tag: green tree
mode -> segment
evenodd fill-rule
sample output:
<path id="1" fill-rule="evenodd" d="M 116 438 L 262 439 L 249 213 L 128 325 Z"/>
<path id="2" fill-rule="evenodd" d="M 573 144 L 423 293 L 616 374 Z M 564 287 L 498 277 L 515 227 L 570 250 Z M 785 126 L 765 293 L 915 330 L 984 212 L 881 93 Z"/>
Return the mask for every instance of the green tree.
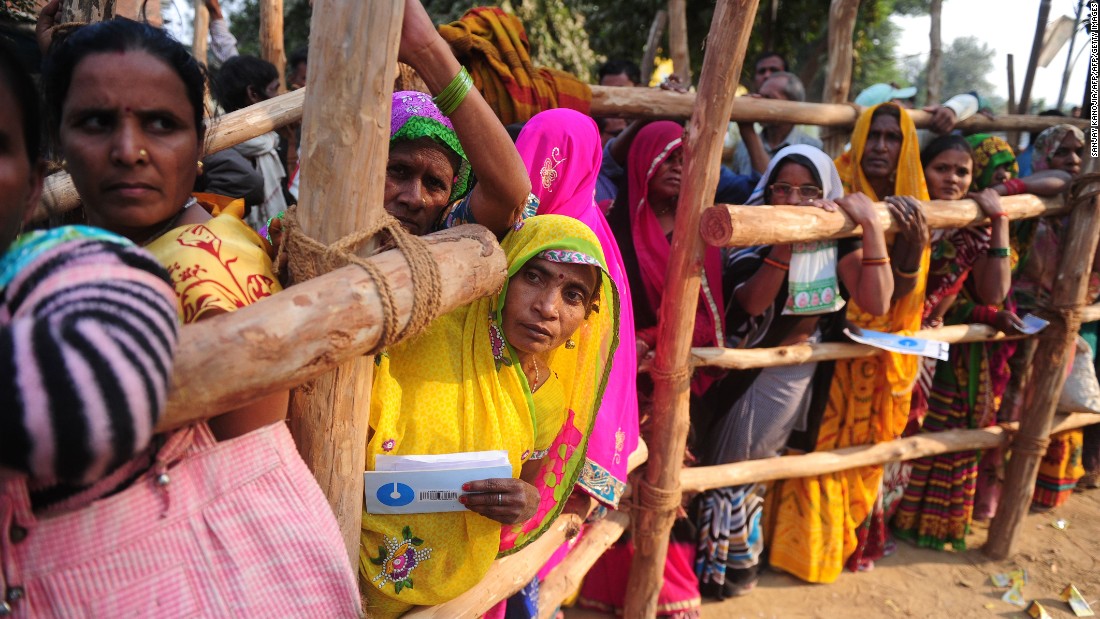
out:
<path id="1" fill-rule="evenodd" d="M 245 0 L 242 5 L 231 12 L 226 6 L 230 29 L 238 41 L 238 49 L 241 54 L 260 56 L 259 25 L 259 0 Z M 284 0 L 284 47 L 288 56 L 295 51 L 308 45 L 310 22 L 312 11 L 309 0 Z"/>
<path id="2" fill-rule="evenodd" d="M 956 94 L 974 91 L 978 92 L 996 113 L 1004 110 L 1004 99 L 993 96 L 994 88 L 988 77 L 993 71 L 995 51 L 975 37 L 958 37 L 944 50 L 941 64 L 942 82 L 942 98 L 948 98 Z M 925 90 L 927 69 L 926 62 L 914 58 L 907 61 L 907 71 L 919 90 Z"/>

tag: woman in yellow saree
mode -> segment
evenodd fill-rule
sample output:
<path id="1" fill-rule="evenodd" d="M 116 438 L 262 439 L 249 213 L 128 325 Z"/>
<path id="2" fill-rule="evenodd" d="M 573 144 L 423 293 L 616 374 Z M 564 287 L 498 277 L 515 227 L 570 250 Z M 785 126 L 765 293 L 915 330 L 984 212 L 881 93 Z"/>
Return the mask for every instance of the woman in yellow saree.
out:
<path id="1" fill-rule="evenodd" d="M 617 340 L 618 297 L 597 238 L 582 222 L 561 215 L 532 216 L 501 242 L 508 259 L 508 280 L 501 292 L 440 317 L 425 333 L 378 356 L 371 403 L 371 438 L 368 445 L 367 470 L 373 470 L 378 455 L 438 454 L 506 449 L 515 479 L 471 482 L 463 499 L 469 511 L 430 514 L 384 515 L 363 513 L 360 574 L 368 616 L 397 616 L 415 605 L 434 605 L 452 599 L 480 581 L 497 555 L 516 551 L 539 536 L 559 513 L 582 467 L 588 438 L 605 386 Z"/>
<path id="2" fill-rule="evenodd" d="M 835 161 L 846 193 L 861 191 L 877 201 L 884 200 L 902 228 L 889 253 L 895 276 L 895 291 L 889 313 L 876 317 L 862 310 L 855 302 L 849 303 L 848 320 L 860 328 L 897 333 L 919 330 L 929 261 L 928 234 L 918 203 L 897 196 L 928 200 L 915 126 L 904 110 L 888 102 L 865 110 L 857 121 L 851 140 L 851 149 Z M 809 582 L 833 582 L 845 564 L 858 569 L 880 555 L 886 529 L 882 518 L 872 518 L 882 485 L 883 467 L 873 466 L 778 483 L 767 498 L 765 534 L 769 541 L 771 565 Z M 816 452 L 891 440 L 900 436 L 907 422 L 911 392 L 918 374 L 918 357 L 881 351 L 873 357 L 837 361 L 826 408 L 812 444 Z"/>

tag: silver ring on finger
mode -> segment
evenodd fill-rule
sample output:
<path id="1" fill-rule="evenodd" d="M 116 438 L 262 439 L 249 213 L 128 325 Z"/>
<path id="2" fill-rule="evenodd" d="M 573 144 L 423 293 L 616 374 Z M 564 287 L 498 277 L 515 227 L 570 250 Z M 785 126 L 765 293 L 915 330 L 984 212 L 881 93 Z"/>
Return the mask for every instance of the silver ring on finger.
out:
<path id="1" fill-rule="evenodd" d="M 502 504 L 503 499 L 502 497 L 502 493 L 498 493 L 497 498 L 498 498 L 497 502 L 498 506 L 501 506 Z"/>

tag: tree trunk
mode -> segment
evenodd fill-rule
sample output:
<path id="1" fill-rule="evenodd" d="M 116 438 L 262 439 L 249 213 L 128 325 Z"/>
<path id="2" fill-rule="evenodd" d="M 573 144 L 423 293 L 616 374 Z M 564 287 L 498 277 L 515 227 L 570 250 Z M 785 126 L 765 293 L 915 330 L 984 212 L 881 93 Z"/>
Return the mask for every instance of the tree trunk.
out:
<path id="1" fill-rule="evenodd" d="M 860 2 L 856 0 L 832 0 L 829 13 L 828 54 L 828 65 L 822 99 L 822 103 L 847 104 L 851 82 L 853 57 L 852 52 L 853 45 L 852 36 Z M 831 157 L 838 156 L 848 138 L 847 132 L 833 129 L 825 135 L 824 150 Z"/>
<path id="2" fill-rule="evenodd" d="M 368 2 L 344 2 L 340 0 L 316 0 L 312 17 L 310 44 L 310 83 L 303 110 L 303 142 L 307 151 L 302 157 L 299 217 L 304 233 L 327 245 L 357 230 L 369 229 L 383 213 L 384 172 L 388 156 L 392 85 L 404 7 L 402 0 L 372 0 Z M 340 525 L 352 565 L 358 565 L 366 446 L 368 430 L 372 357 L 360 357 L 315 380 L 310 389 L 296 389 L 291 396 L 290 423 L 298 448 L 328 498 Z M 370 243 L 362 252 L 373 252 L 376 244 Z"/>
<path id="3" fill-rule="evenodd" d="M 942 51 L 941 28 L 942 0 L 930 0 L 929 7 L 929 14 L 931 19 L 930 34 L 930 49 L 927 70 L 927 88 L 926 105 L 932 105 L 939 104 L 942 96 L 941 90 L 942 82 Z"/>
<path id="4" fill-rule="evenodd" d="M 669 535 L 680 501 L 679 480 L 689 427 L 690 359 L 691 338 L 700 288 L 700 273 L 705 248 L 698 229 L 702 211 L 712 201 L 718 179 L 721 148 L 759 0 L 719 0 L 708 36 L 699 90 L 699 101 L 705 103 L 696 108 L 684 136 L 684 173 L 667 272 L 667 287 L 659 314 L 658 344 L 656 350 L 650 460 L 638 486 L 639 506 L 633 540 L 635 547 L 624 617 L 654 617 L 668 548 Z"/>
<path id="5" fill-rule="evenodd" d="M 59 22 L 77 22 L 92 23 L 114 18 L 116 0 L 62 0 L 59 16 Z"/>
<path id="6" fill-rule="evenodd" d="M 640 67 L 642 83 L 639 86 L 649 86 L 654 70 L 656 54 L 668 23 L 668 12 L 665 10 L 658 10 L 650 29 L 646 45 L 643 54 L 643 58 Z"/>

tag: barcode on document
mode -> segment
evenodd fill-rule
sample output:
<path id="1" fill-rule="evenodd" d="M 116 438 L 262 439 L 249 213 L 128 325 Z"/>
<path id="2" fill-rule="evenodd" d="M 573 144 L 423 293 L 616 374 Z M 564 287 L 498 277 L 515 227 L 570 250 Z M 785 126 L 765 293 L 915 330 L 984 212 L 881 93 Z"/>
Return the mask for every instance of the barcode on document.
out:
<path id="1" fill-rule="evenodd" d="M 458 496 L 458 493 L 453 491 L 421 491 L 419 494 L 419 500 L 424 501 L 450 501 L 457 500 Z"/>

